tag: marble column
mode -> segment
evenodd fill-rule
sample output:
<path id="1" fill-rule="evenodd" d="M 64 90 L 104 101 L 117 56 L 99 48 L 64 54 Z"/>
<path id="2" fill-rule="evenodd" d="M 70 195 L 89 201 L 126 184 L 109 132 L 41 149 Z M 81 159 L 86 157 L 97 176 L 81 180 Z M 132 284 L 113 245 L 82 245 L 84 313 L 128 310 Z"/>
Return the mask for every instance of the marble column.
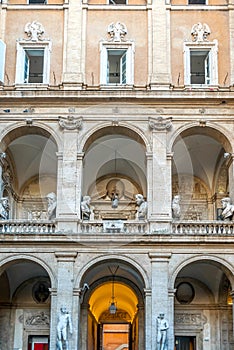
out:
<path id="1" fill-rule="evenodd" d="M 155 350 L 156 346 L 156 342 L 157 318 L 160 313 L 164 313 L 165 319 L 170 320 L 174 318 L 171 313 L 169 301 L 168 286 L 168 268 L 169 260 L 171 256 L 171 253 L 166 253 L 156 252 L 154 253 L 149 253 L 149 257 L 151 258 L 152 290 L 151 315 L 152 313 L 151 326 L 151 332 L 152 350 Z M 169 327 L 173 327 L 173 325 L 169 325 Z M 171 347 L 168 348 L 171 349 Z"/>

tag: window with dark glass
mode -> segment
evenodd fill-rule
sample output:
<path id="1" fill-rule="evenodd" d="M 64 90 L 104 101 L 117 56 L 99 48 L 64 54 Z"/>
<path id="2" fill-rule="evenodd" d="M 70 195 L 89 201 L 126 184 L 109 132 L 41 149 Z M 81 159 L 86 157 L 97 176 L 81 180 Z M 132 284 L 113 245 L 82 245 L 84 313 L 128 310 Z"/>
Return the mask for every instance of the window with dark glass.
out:
<path id="1" fill-rule="evenodd" d="M 24 83 L 43 83 L 43 78 L 44 58 L 44 49 L 25 49 L 24 71 Z"/>
<path id="2" fill-rule="evenodd" d="M 193 84 L 210 84 L 210 50 L 190 50 L 190 83 Z"/>
<path id="3" fill-rule="evenodd" d="M 109 49 L 107 52 L 108 56 L 107 65 L 107 83 L 114 84 L 126 84 L 126 50 L 119 49 Z"/>
<path id="4" fill-rule="evenodd" d="M 188 0 L 188 4 L 194 5 L 192 4 L 197 5 L 206 5 L 206 0 Z"/>

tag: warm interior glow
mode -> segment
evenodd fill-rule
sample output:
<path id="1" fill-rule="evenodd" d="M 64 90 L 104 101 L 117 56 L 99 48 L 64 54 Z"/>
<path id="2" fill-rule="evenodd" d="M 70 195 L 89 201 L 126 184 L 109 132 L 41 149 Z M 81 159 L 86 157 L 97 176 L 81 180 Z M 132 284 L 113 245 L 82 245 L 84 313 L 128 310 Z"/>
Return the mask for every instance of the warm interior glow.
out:
<path id="1" fill-rule="evenodd" d="M 116 301 L 117 310 L 120 309 L 126 311 L 130 316 L 132 321 L 137 311 L 138 300 L 135 294 L 132 289 L 125 285 L 115 281 L 114 287 L 115 303 Z M 95 289 L 95 290 L 91 296 L 89 302 L 91 311 L 98 323 L 98 321 L 101 315 L 104 311 L 108 310 L 110 305 L 112 294 L 112 281 L 107 283 L 103 284 Z"/>

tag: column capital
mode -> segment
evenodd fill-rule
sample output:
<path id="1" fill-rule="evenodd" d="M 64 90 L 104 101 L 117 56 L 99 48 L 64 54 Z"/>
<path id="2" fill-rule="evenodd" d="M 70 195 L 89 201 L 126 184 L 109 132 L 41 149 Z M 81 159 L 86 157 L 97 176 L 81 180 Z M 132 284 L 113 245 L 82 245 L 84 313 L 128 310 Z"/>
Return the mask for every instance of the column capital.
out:
<path id="1" fill-rule="evenodd" d="M 152 290 L 150 289 L 144 289 L 144 293 L 145 297 L 150 297 L 152 294 Z"/>
<path id="2" fill-rule="evenodd" d="M 56 152 L 56 157 L 57 155 L 58 160 L 62 160 L 63 158 L 63 152 Z"/>
<path id="3" fill-rule="evenodd" d="M 84 154 L 84 152 L 80 152 L 78 153 L 77 154 L 77 160 L 79 161 L 83 160 Z"/>
<path id="4" fill-rule="evenodd" d="M 57 289 L 55 288 L 48 288 L 51 295 L 52 296 L 57 296 Z"/>
<path id="5" fill-rule="evenodd" d="M 149 254 L 148 254 L 151 260 L 151 262 L 169 262 L 169 258 L 170 259 L 172 254 L 170 253 L 164 252 L 166 253 L 160 252 L 149 252 Z"/>
<path id="6" fill-rule="evenodd" d="M 56 256 L 58 262 L 74 262 L 78 254 L 77 252 L 55 252 L 55 256 Z"/>

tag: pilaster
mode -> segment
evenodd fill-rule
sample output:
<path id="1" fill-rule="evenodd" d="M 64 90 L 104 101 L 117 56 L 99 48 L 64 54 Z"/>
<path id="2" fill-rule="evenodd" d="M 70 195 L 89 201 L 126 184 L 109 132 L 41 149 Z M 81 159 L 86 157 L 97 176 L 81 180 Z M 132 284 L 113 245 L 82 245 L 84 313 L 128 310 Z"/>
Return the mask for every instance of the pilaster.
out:
<path id="1" fill-rule="evenodd" d="M 145 349 L 148 350 L 154 350 L 154 348 L 152 348 L 152 340 L 151 336 L 152 332 L 152 307 L 151 309 L 152 301 L 152 292 L 150 289 L 146 289 L 144 290 L 145 296 Z"/>
<path id="2" fill-rule="evenodd" d="M 151 322 L 151 334 L 152 350 L 154 350 L 156 346 L 156 336 L 157 318 L 160 313 L 164 313 L 166 319 L 171 320 L 172 318 L 170 307 L 169 297 L 168 290 L 168 265 L 171 254 L 166 252 L 164 253 L 160 253 L 154 252 L 156 253 L 148 253 L 151 260 L 152 285 L 152 290 L 151 313 L 152 317 Z M 173 324 L 170 324 L 170 328 L 173 327 Z M 170 350 L 174 347 L 169 347 Z"/>
<path id="3" fill-rule="evenodd" d="M 56 347 L 57 335 L 56 331 L 57 321 L 57 289 L 53 288 L 50 289 L 51 299 L 51 303 L 50 322 L 50 350 L 54 350 Z"/>
<path id="4" fill-rule="evenodd" d="M 57 297 L 57 316 L 59 313 L 61 307 L 66 307 L 71 316 L 73 325 L 76 325 L 77 311 L 77 306 L 74 302 L 73 297 L 74 271 L 73 270 L 75 260 L 77 256 L 77 252 L 56 252 L 55 255 L 57 259 L 57 276 L 58 280 Z M 70 348 L 73 350 L 77 350 L 77 342 L 75 342 L 74 334 L 70 335 L 68 331 L 68 337 Z M 77 337 L 77 334 L 75 330 L 75 337 Z"/>

